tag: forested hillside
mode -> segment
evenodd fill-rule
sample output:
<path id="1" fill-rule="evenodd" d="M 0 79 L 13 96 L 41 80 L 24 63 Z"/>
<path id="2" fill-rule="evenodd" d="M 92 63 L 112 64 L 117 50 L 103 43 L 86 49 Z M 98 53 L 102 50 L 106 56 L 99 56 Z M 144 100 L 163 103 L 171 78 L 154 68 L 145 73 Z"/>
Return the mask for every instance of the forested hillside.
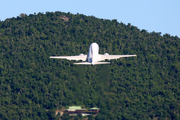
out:
<path id="1" fill-rule="evenodd" d="M 92 16 L 87 16 L 80 14 L 74 15 L 70 13 L 56 12 L 55 13 L 47 12 L 45 14 L 41 13 L 28 15 L 22 14 L 16 18 L 7 19 L 4 21 L 0 21 L 0 111 L 0 119 L 60 119 L 59 115 L 55 116 L 55 110 L 65 108 L 72 105 L 80 105 L 87 108 L 96 107 L 100 107 L 100 113 L 96 116 L 92 116 L 88 119 L 102 120 L 129 119 L 180 119 L 180 42 L 180 38 L 166 34 L 162 36 L 158 33 L 154 32 L 150 33 L 145 30 L 141 30 L 130 24 L 126 25 L 115 20 L 111 20 L 99 19 Z M 100 48 L 100 54 L 108 53 L 111 54 L 136 54 L 138 57 L 127 58 L 123 58 L 116 60 L 112 60 L 110 65 L 84 66 L 75 66 L 73 61 L 54 59 L 49 59 L 49 56 L 78 55 L 81 53 L 88 54 L 89 45 L 93 42 L 98 43 Z M 67 119 L 72 118 L 65 115 L 61 119 Z"/>

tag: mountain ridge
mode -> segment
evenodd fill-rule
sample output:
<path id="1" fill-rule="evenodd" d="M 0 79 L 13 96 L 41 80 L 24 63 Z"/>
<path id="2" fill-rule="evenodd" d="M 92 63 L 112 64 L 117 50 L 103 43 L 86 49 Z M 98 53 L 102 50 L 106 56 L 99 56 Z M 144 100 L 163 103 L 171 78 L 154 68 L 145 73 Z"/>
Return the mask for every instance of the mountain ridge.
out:
<path id="1" fill-rule="evenodd" d="M 55 110 L 73 105 L 82 105 L 88 107 L 96 106 L 100 108 L 100 113 L 92 119 L 152 119 L 159 118 L 178 119 L 180 106 L 179 98 L 180 90 L 179 92 L 180 58 L 180 38 L 171 36 L 169 34 L 161 35 L 155 32 L 149 33 L 145 30 L 141 30 L 130 24 L 126 25 L 115 20 L 105 20 L 96 18 L 93 16 L 87 16 L 80 14 L 74 15 L 70 13 L 56 12 L 46 12 L 46 14 L 39 13 L 35 15 L 31 14 L 28 16 L 24 14 L 15 18 L 8 19 L 0 22 L 0 38 L 1 52 L 0 56 L 1 60 L 0 64 L 1 80 L 1 108 L 0 115 L 2 119 L 23 119 L 27 118 L 32 119 L 59 119 L 61 116 L 54 116 Z M 100 53 L 119 54 L 137 54 L 136 58 L 123 58 L 116 61 L 112 60 L 110 66 L 74 66 L 73 61 L 61 60 L 55 60 L 49 59 L 49 56 L 56 55 L 79 55 L 80 53 L 87 54 L 89 46 L 92 42 L 98 42 L 100 49 Z M 46 109 L 50 109 L 47 113 Z"/>

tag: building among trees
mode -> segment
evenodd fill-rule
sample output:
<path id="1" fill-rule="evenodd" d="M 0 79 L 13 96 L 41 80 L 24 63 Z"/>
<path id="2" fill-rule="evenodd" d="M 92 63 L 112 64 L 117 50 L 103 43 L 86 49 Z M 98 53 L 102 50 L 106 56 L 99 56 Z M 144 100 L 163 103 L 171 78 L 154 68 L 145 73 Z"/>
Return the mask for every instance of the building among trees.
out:
<path id="1" fill-rule="evenodd" d="M 79 114 L 81 114 L 83 116 L 94 115 L 98 113 L 99 113 L 100 109 L 96 107 L 91 108 L 88 110 L 85 108 L 80 107 L 82 106 L 68 106 L 70 107 L 63 112 L 66 113 L 67 113 L 71 116 L 75 116 Z"/>

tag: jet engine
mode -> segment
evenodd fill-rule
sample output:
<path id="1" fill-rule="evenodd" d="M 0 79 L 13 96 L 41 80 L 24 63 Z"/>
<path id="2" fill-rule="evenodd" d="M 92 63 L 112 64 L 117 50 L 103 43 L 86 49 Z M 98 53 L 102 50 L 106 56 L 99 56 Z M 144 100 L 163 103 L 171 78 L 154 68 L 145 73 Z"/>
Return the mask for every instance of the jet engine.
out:
<path id="1" fill-rule="evenodd" d="M 83 56 L 85 54 L 80 53 L 82 54 L 79 54 L 79 56 Z"/>

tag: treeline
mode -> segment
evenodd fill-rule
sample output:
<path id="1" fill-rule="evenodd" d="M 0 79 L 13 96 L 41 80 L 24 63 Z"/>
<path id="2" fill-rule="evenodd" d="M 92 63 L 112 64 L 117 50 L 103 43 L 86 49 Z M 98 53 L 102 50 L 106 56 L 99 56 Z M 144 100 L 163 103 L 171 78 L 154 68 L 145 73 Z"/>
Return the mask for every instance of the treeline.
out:
<path id="1" fill-rule="evenodd" d="M 180 92 L 179 88 L 180 80 L 180 38 L 166 34 L 162 36 L 160 33 L 153 32 L 149 33 L 145 30 L 141 30 L 130 24 L 126 25 L 113 20 L 98 19 L 93 16 L 87 16 L 80 14 L 74 15 L 70 13 L 56 12 L 46 12 L 45 14 L 41 13 L 28 15 L 22 14 L 15 18 L 8 19 L 0 22 L 0 96 L 0 119 L 73 119 L 70 117 L 64 114 L 61 118 L 59 115 L 55 116 L 55 110 L 65 108 L 72 105 L 80 105 L 88 108 L 96 106 L 100 108 L 100 113 L 96 116 L 88 117 L 95 120 L 107 119 L 180 119 Z M 84 66 L 77 66 L 73 65 L 74 61 L 49 59 L 49 56 L 57 55 L 61 56 L 66 55 L 77 55 L 81 53 L 88 54 L 89 45 L 93 42 L 98 42 L 101 54 L 107 53 L 112 54 L 136 54 L 138 57 L 128 58 L 124 58 L 117 60 L 112 60 L 110 65 Z M 80 115 L 74 119 L 81 119 Z"/>

